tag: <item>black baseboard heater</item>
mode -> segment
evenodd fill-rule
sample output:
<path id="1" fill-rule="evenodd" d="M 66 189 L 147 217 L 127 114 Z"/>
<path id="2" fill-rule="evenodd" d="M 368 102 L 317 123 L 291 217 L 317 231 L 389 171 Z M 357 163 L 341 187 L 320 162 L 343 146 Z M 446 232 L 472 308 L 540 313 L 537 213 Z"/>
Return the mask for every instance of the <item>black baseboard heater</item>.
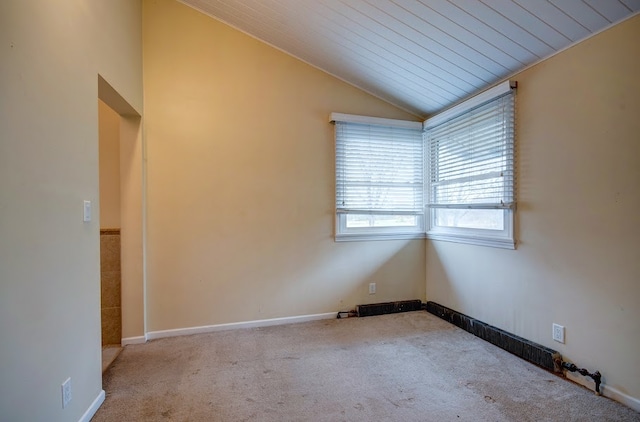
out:
<path id="1" fill-rule="evenodd" d="M 505 331 L 480 321 L 434 302 L 428 301 L 425 309 L 430 313 L 459 327 L 519 357 L 559 375 L 564 376 L 564 370 L 572 372 L 578 372 L 582 375 L 592 378 L 595 383 L 595 391 L 597 395 L 601 394 L 600 388 L 602 375 L 598 370 L 592 373 L 583 368 L 578 368 L 575 364 L 563 361 L 563 357 L 559 352 Z"/>
<path id="2" fill-rule="evenodd" d="M 361 305 L 356 305 L 356 314 L 358 317 L 362 317 L 397 313 L 401 312 L 418 311 L 424 309 L 421 300 L 405 300 L 403 301 L 399 301 L 382 303 Z"/>
<path id="3" fill-rule="evenodd" d="M 428 301 L 426 307 L 428 312 L 441 318 L 505 350 L 534 364 L 553 372 L 561 373 L 562 369 L 561 365 L 562 357 L 557 351 L 525 339 L 480 321 L 434 302 Z"/>
<path id="4" fill-rule="evenodd" d="M 564 361 L 562 356 L 559 352 L 505 331 L 468 316 L 439 304 L 430 301 L 424 304 L 419 300 L 400 301 L 361 305 L 357 305 L 355 311 L 337 313 L 339 318 L 351 316 L 363 317 L 422 310 L 424 309 L 428 312 L 463 329 L 468 332 L 527 361 L 564 377 L 564 371 L 577 372 L 584 376 L 590 377 L 595 381 L 595 394 L 600 394 L 601 375 L 599 371 L 592 373 L 585 369 Z"/>

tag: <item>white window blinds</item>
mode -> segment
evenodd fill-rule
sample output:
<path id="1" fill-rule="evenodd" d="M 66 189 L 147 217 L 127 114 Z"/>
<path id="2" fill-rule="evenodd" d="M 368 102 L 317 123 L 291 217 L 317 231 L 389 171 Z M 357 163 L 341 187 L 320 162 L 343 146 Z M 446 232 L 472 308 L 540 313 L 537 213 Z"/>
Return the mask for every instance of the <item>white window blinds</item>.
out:
<path id="1" fill-rule="evenodd" d="M 424 142 L 420 123 L 402 126 L 370 124 L 340 121 L 336 120 L 336 209 L 339 214 L 386 214 L 391 215 L 414 214 L 424 214 Z"/>
<path id="2" fill-rule="evenodd" d="M 509 209 L 514 207 L 515 201 L 514 186 L 515 182 L 514 163 L 514 90 L 508 88 L 508 91 L 451 119 L 430 127 L 427 120 L 425 136 L 428 150 L 429 186 L 429 207 L 434 208 Z"/>

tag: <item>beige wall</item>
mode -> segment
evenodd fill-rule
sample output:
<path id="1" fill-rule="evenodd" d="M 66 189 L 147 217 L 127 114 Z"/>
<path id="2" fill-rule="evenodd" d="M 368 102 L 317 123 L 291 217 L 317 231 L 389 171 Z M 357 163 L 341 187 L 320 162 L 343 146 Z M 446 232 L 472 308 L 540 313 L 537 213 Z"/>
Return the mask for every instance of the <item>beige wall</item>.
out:
<path id="1" fill-rule="evenodd" d="M 526 338 L 558 350 L 568 359 L 593 371 L 599 369 L 607 386 L 638 399 L 640 395 L 640 249 L 640 47 L 640 15 L 566 51 L 516 76 L 519 85 L 517 98 L 518 192 L 518 249 L 512 251 L 432 241 L 427 245 L 427 298 Z M 552 322 L 566 326 L 566 345 L 551 340 Z"/>
<path id="2" fill-rule="evenodd" d="M 333 127 L 327 122 L 331 111 L 395 118 L 416 118 L 173 0 L 144 1 L 144 34 L 145 132 L 148 155 L 148 248 L 147 255 L 148 327 L 150 331 L 338 311 L 362 303 L 425 297 L 425 241 L 392 241 L 337 243 L 333 241 L 334 177 Z M 368 295 L 368 282 L 377 282 L 378 294 Z"/>
<path id="3" fill-rule="evenodd" d="M 144 171 L 142 125 L 140 116 L 122 115 L 120 121 L 120 149 L 121 239 L 122 303 L 122 338 L 127 339 L 143 340 L 145 332 L 144 319 L 144 198 L 145 191 L 144 184 Z"/>
<path id="4" fill-rule="evenodd" d="M 99 125 L 99 156 L 100 222 L 100 228 L 120 228 L 120 116 L 112 109 L 102 101 L 98 99 Z"/>
<path id="5" fill-rule="evenodd" d="M 417 241 L 333 242 L 333 132 L 327 121 L 331 111 L 397 118 L 413 117 L 176 2 L 144 1 L 145 133 L 148 150 L 147 201 L 148 331 L 336 311 L 361 303 L 418 298 L 428 298 L 558 350 L 578 364 L 603 371 L 606 384 L 629 396 L 640 397 L 639 251 L 640 119 L 639 57 L 640 21 L 639 16 L 519 75 L 518 110 L 519 179 L 518 250 L 510 251 L 438 242 Z M 11 0 L 0 2 L 0 328 L 0 415 L 8 420 L 78 420 L 100 393 L 99 201 L 97 75 L 101 74 L 139 113 L 142 109 L 142 10 L 138 1 L 114 0 L 108 2 Z M 123 335 L 128 338 L 144 334 L 143 284 L 142 141 L 139 118 L 121 118 L 120 137 L 133 140 L 121 149 L 121 194 L 133 199 L 122 204 L 123 246 L 133 251 L 123 256 Z M 69 408 L 61 410 L 60 384 L 71 375 L 74 397 Z M 550 341 L 551 322 L 567 326 L 566 346 Z M 83 224 L 81 211 L 84 198 L 94 202 L 94 221 Z M 367 294 L 368 282 L 377 282 L 378 294 Z"/>
<path id="6" fill-rule="evenodd" d="M 128 0 L 99 1 L 63 0 L 52 2 L 36 0 L 10 0 L 0 2 L 0 201 L 0 331 L 2 339 L 0 351 L 0 419 L 14 421 L 78 421 L 101 392 L 100 331 L 98 129 L 98 73 L 110 82 L 136 110 L 142 111 L 141 42 L 141 6 L 139 2 Z M 66 409 L 61 408 L 60 384 L 68 377 L 72 378 L 73 399 Z M 88 224 L 82 222 L 82 203 L 85 199 L 94 202 L 94 220 Z"/>

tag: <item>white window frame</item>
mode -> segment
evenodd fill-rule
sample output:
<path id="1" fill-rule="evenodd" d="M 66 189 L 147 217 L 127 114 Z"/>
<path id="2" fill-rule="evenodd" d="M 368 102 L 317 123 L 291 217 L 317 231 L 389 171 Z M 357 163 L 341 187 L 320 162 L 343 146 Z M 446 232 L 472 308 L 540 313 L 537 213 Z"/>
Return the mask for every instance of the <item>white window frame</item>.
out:
<path id="1" fill-rule="evenodd" d="M 515 242 L 513 229 L 515 216 L 514 210 L 510 209 L 501 210 L 504 214 L 504 230 L 492 230 L 456 227 L 445 227 L 434 225 L 436 218 L 435 213 L 436 209 L 430 209 L 429 214 L 429 222 L 427 230 L 426 237 L 431 240 L 437 240 L 500 248 L 509 249 L 515 249 Z"/>
<path id="2" fill-rule="evenodd" d="M 355 228 L 348 228 L 346 222 L 348 214 L 342 213 L 336 213 L 335 241 L 356 241 L 379 240 L 392 240 L 415 239 L 421 239 L 426 237 L 425 232 L 425 220 L 424 215 L 416 215 L 418 223 L 414 226 L 371 227 Z"/>
<path id="3" fill-rule="evenodd" d="M 511 188 L 513 193 L 512 202 L 507 204 L 469 204 L 462 206 L 458 204 L 448 208 L 457 209 L 489 209 L 503 212 L 503 230 L 497 230 L 443 226 L 436 225 L 436 214 L 438 209 L 447 209 L 439 203 L 436 207 L 428 205 L 431 197 L 430 174 L 427 167 L 427 157 L 425 153 L 424 162 L 424 213 L 404 213 L 417 216 L 416 226 L 374 227 L 347 227 L 347 215 L 367 215 L 382 214 L 381 212 L 369 211 L 358 212 L 353 210 L 341 210 L 336 204 L 335 223 L 335 241 L 401 239 L 416 239 L 425 237 L 429 239 L 509 249 L 515 249 L 516 243 L 514 231 L 516 214 L 515 199 L 515 174 Z M 470 111 L 515 89 L 517 85 L 514 81 L 506 81 L 460 104 L 421 123 L 408 121 L 335 113 L 330 114 L 330 122 L 347 122 L 360 124 L 422 128 L 424 133 L 430 129 Z M 510 153 L 515 160 L 515 146 L 512 138 Z M 423 140 L 424 151 L 428 150 L 426 135 Z M 394 212 L 388 215 L 403 214 Z M 515 172 L 515 162 L 512 169 Z M 514 129 L 511 136 L 515 136 Z"/>
<path id="4" fill-rule="evenodd" d="M 515 249 L 516 243 L 514 234 L 515 212 L 515 197 L 514 202 L 502 208 L 487 206 L 486 207 L 470 205 L 466 209 L 499 209 L 504 213 L 503 218 L 504 223 L 503 230 L 496 230 L 438 226 L 436 222 L 436 213 L 439 208 L 428 207 L 426 238 L 433 240 L 438 240 L 509 249 Z M 452 108 L 429 119 L 424 122 L 425 133 L 431 128 L 438 126 L 479 106 L 506 94 L 517 86 L 515 82 L 507 81 L 478 95 Z M 427 179 L 427 202 L 430 202 L 432 190 Z M 450 208 L 465 209 L 460 207 L 452 207 Z M 426 145 L 427 150 L 430 145 Z M 515 194 L 515 185 L 513 189 Z"/>
<path id="5" fill-rule="evenodd" d="M 357 210 L 340 210 L 336 204 L 335 223 L 335 241 L 342 241 L 394 240 L 405 239 L 416 239 L 425 238 L 425 225 L 424 204 L 421 204 L 421 212 L 379 212 L 363 209 L 361 213 Z M 402 214 L 415 216 L 417 221 L 415 226 L 362 227 L 347 227 L 347 215 L 402 215 Z M 391 127 L 408 128 L 422 130 L 422 123 L 409 121 L 371 117 L 338 113 L 331 113 L 330 120 L 333 123 L 337 122 L 352 123 L 363 125 L 373 125 Z M 424 173 L 424 162 L 423 164 L 423 175 Z M 338 179 L 336 173 L 336 184 Z"/>

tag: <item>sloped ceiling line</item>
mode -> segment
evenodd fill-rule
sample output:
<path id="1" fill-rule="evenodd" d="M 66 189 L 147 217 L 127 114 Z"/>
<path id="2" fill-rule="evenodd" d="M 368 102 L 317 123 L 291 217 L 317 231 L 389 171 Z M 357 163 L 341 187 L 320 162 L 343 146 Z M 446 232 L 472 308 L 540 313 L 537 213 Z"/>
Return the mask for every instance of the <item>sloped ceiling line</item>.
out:
<path id="1" fill-rule="evenodd" d="M 347 82 L 421 117 L 432 115 L 569 46 L 639 12 L 640 0 L 179 0 L 190 6 Z"/>

